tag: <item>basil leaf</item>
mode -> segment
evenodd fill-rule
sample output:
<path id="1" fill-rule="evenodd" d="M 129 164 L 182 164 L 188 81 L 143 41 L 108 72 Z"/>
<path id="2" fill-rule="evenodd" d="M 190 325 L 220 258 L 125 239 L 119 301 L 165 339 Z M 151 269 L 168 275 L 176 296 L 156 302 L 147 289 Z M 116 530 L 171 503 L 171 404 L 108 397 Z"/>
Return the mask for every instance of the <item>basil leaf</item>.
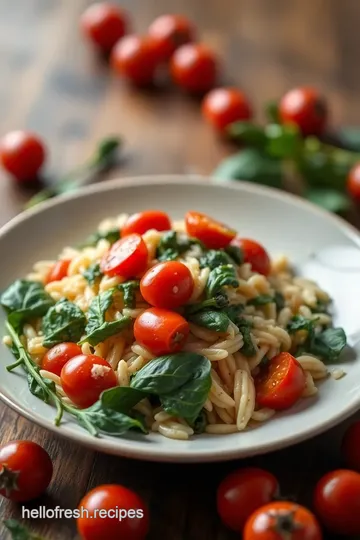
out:
<path id="1" fill-rule="evenodd" d="M 347 341 L 345 331 L 341 328 L 328 328 L 313 338 L 310 348 L 310 352 L 315 355 L 320 357 L 325 363 L 327 362 L 332 363 L 337 362 L 342 351 L 346 345 Z"/>
<path id="2" fill-rule="evenodd" d="M 209 268 L 212 270 L 219 266 L 232 264 L 233 262 L 229 255 L 222 250 L 208 250 L 204 255 L 200 257 L 199 263 L 201 268 Z"/>
<path id="3" fill-rule="evenodd" d="M 100 279 L 103 275 L 100 269 L 100 267 L 99 263 L 92 263 L 83 273 L 84 277 L 90 285 L 95 285 L 96 281 Z"/>
<path id="4" fill-rule="evenodd" d="M 199 312 L 194 314 L 189 317 L 190 322 L 217 332 L 224 332 L 227 330 L 230 321 L 228 316 L 224 313 L 220 311 L 209 310 L 207 311 Z"/>
<path id="5" fill-rule="evenodd" d="M 197 418 L 195 420 L 192 425 L 195 434 L 201 434 L 205 432 L 205 430 L 207 423 L 207 419 L 206 414 L 204 410 L 201 410 Z"/>
<path id="6" fill-rule="evenodd" d="M 239 284 L 234 266 L 230 264 L 218 266 L 211 270 L 209 275 L 205 290 L 206 290 L 206 297 L 210 298 L 214 297 L 217 293 L 221 291 L 223 286 L 228 286 L 236 288 Z"/>
<path id="7" fill-rule="evenodd" d="M 140 282 L 137 280 L 133 280 L 121 284 L 117 286 L 118 289 L 123 292 L 123 298 L 125 307 L 134 309 L 136 305 L 136 292 L 140 287 Z"/>
<path id="8" fill-rule="evenodd" d="M 103 239 L 107 240 L 111 245 L 120 239 L 120 232 L 119 228 L 116 227 L 104 232 L 98 232 L 94 233 L 87 238 L 85 242 L 81 247 L 95 247 L 100 240 Z"/>
<path id="9" fill-rule="evenodd" d="M 201 246 L 202 245 L 200 241 L 196 239 L 187 237 L 186 235 L 179 233 L 175 231 L 168 231 L 163 234 L 159 242 L 156 253 L 156 258 L 160 261 L 175 260 L 182 254 L 188 250 L 189 250 L 191 246 L 197 244 Z"/>
<path id="10" fill-rule="evenodd" d="M 118 436 L 130 430 L 135 429 L 147 434 L 147 430 L 143 422 L 138 418 L 134 418 L 123 413 L 110 408 L 105 407 L 100 399 L 95 404 L 88 408 L 81 411 L 78 415 L 78 422 L 86 428 L 88 423 L 90 423 L 95 427 L 99 429 L 102 433 L 112 435 Z"/>
<path id="11" fill-rule="evenodd" d="M 327 189 L 324 188 L 320 189 L 310 189 L 305 193 L 305 197 L 312 202 L 330 212 L 338 213 L 342 213 L 348 211 L 351 207 L 351 201 L 349 197 L 344 193 L 342 193 L 334 189 Z"/>
<path id="12" fill-rule="evenodd" d="M 42 329 L 44 336 L 43 345 L 46 347 L 51 347 L 59 343 L 69 341 L 74 342 L 78 342 L 84 331 L 86 320 L 85 316 L 81 309 L 75 304 L 66 299 L 62 299 L 49 309 L 42 321 Z"/>
<path id="13" fill-rule="evenodd" d="M 2 521 L 6 529 L 10 532 L 11 540 L 44 540 L 39 536 L 32 533 L 23 525 L 15 519 L 10 519 Z"/>
<path id="14" fill-rule="evenodd" d="M 258 306 L 262 306 L 274 302 L 274 298 L 273 297 L 269 295 L 263 294 L 248 300 L 248 305 Z"/>
<path id="15" fill-rule="evenodd" d="M 243 250 L 239 247 L 234 245 L 230 245 L 225 248 L 225 251 L 237 265 L 239 265 L 243 264 L 244 260 L 244 255 Z"/>
<path id="16" fill-rule="evenodd" d="M 185 306 L 185 315 L 186 317 L 204 310 L 211 308 L 218 309 L 222 309 L 227 306 L 228 306 L 229 302 L 228 298 L 225 294 L 221 293 L 217 293 L 214 297 L 203 301 L 198 303 L 192 304 Z"/>

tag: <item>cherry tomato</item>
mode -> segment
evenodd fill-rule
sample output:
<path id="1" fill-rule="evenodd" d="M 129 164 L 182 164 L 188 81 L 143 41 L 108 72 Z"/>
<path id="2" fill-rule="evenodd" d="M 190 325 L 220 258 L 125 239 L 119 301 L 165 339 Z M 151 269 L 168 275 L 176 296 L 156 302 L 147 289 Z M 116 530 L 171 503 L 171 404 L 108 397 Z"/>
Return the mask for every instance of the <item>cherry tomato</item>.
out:
<path id="1" fill-rule="evenodd" d="M 224 524 L 235 531 L 241 533 L 247 520 L 251 514 L 261 506 L 270 502 L 277 496 L 279 489 L 278 483 L 275 477 L 270 473 L 262 469 L 249 467 L 235 471 L 227 476 L 220 484 L 217 491 L 217 510 Z"/>
<path id="2" fill-rule="evenodd" d="M 269 275 L 271 268 L 271 261 L 269 255 L 263 246 L 255 241 L 250 239 L 243 238 L 237 237 L 230 243 L 233 245 L 238 247 L 242 250 L 244 258 L 244 262 L 251 264 L 253 272 L 257 272 L 266 276 Z"/>
<path id="3" fill-rule="evenodd" d="M 189 236 L 197 238 L 204 243 L 206 247 L 216 249 L 225 248 L 233 240 L 236 235 L 236 232 L 225 225 L 213 219 L 205 214 L 193 211 L 189 211 L 185 217 L 186 230 Z"/>
<path id="4" fill-rule="evenodd" d="M 60 376 L 62 368 L 67 362 L 69 360 L 74 357 L 82 354 L 81 347 L 75 343 L 69 342 L 64 342 L 56 345 L 47 351 L 42 360 L 42 369 L 46 370 Z"/>
<path id="5" fill-rule="evenodd" d="M 148 270 L 141 280 L 140 285 L 140 290 L 143 297 L 148 303 L 156 307 L 165 308 L 176 308 L 186 303 L 191 297 L 194 287 L 194 282 L 190 270 L 183 263 L 175 261 L 160 262 Z"/>
<path id="6" fill-rule="evenodd" d="M 45 281 L 46 283 L 47 284 L 55 281 L 59 281 L 63 279 L 63 278 L 67 276 L 68 268 L 71 262 L 71 260 L 65 259 L 57 261 L 54 265 L 53 265 L 48 274 Z"/>
<path id="7" fill-rule="evenodd" d="M 121 236 L 123 237 L 133 233 L 136 233 L 141 235 L 150 229 L 154 229 L 160 231 L 171 230 L 171 223 L 169 217 L 165 212 L 154 210 L 149 210 L 130 215 L 121 230 Z"/>
<path id="8" fill-rule="evenodd" d="M 269 363 L 259 374 L 255 379 L 256 393 L 256 399 L 259 406 L 271 408 L 277 410 L 287 409 L 293 405 L 299 400 L 304 390 L 306 381 L 304 372 L 298 361 L 290 354 L 286 352 L 282 352 L 271 359 Z"/>
<path id="9" fill-rule="evenodd" d="M 125 540 L 144 540 L 149 530 L 149 516 L 148 509 L 144 501 L 138 494 L 123 486 L 114 484 L 99 485 L 86 494 L 80 502 L 78 508 L 81 514 L 77 519 L 77 529 L 83 540 L 116 540 L 121 538 Z M 100 513 L 103 509 L 103 515 Z"/>
<path id="10" fill-rule="evenodd" d="M 111 276 L 119 275 L 126 278 L 134 277 L 146 270 L 148 259 L 148 252 L 145 242 L 139 234 L 130 234 L 114 243 L 102 259 L 100 265 L 102 273 Z"/>
<path id="11" fill-rule="evenodd" d="M 0 494 L 11 500 L 18 502 L 28 501 L 39 497 L 47 488 L 51 480 L 53 471 L 52 462 L 47 452 L 41 446 L 34 442 L 23 440 L 16 440 L 6 443 L 0 447 Z"/>
<path id="12" fill-rule="evenodd" d="M 46 155 L 46 149 L 43 143 L 38 136 L 32 133 L 23 131 L 13 131 L 4 136 L 0 142 L 0 161 L 5 170 L 15 177 L 20 182 L 26 182 L 34 180 L 37 176 L 44 162 Z"/>
<path id="13" fill-rule="evenodd" d="M 299 129 L 304 136 L 309 135 L 321 135 L 326 127 L 328 112 L 327 104 L 323 96 L 320 95 L 317 90 L 309 87 L 298 87 L 287 92 L 282 98 L 279 105 L 279 112 L 280 120 L 284 123 L 289 123 L 297 125 Z"/>
<path id="14" fill-rule="evenodd" d="M 128 20 L 127 16 L 122 9 L 112 3 L 103 2 L 93 4 L 87 8 L 81 17 L 80 22 L 82 30 L 86 37 L 101 49 L 106 52 L 110 51 L 117 41 L 127 33 L 128 25 Z"/>
<path id="15" fill-rule="evenodd" d="M 339 534 L 350 535 L 360 535 L 360 474 L 353 471 L 345 470 L 335 470 L 324 475 L 317 484 L 314 491 L 314 508 L 316 513 L 325 526 L 332 532 Z"/>
<path id="16" fill-rule="evenodd" d="M 175 83 L 190 93 L 203 93 L 209 91 L 216 83 L 218 69 L 218 65 L 217 59 L 212 50 L 203 44 L 195 44 L 189 43 L 178 48 L 172 56 L 170 68 L 172 77 Z"/>
<path id="17" fill-rule="evenodd" d="M 116 43 L 112 51 L 111 58 L 111 64 L 115 72 L 129 80 L 137 86 L 147 85 L 153 82 L 154 77 L 157 64 L 155 56 L 148 38 L 135 35 L 130 35 L 124 37 Z"/>
<path id="18" fill-rule="evenodd" d="M 260 508 L 252 514 L 246 523 L 243 535 L 243 540 L 322 540 L 322 534 L 320 526 L 314 514 L 304 507 L 295 503 L 283 501 L 279 501 L 270 503 Z"/>
<path id="19" fill-rule="evenodd" d="M 205 97 L 202 104 L 202 112 L 205 119 L 218 131 L 224 133 L 229 125 L 234 122 L 244 120 L 249 120 L 252 116 L 252 109 L 248 100 L 244 94 L 239 90 L 235 88 L 216 88 L 218 89 L 211 90 Z"/>
<path id="20" fill-rule="evenodd" d="M 347 182 L 347 190 L 349 194 L 355 201 L 360 202 L 360 163 L 358 163 L 353 166 L 348 175 Z"/>
<path id="21" fill-rule="evenodd" d="M 351 424 L 346 431 L 342 443 L 342 454 L 348 467 L 360 473 L 360 420 Z"/>
<path id="22" fill-rule="evenodd" d="M 134 333 L 136 341 L 148 349 L 154 354 L 159 356 L 180 351 L 182 348 L 189 334 L 189 324 L 182 316 L 177 313 L 160 308 L 151 308 L 146 310 L 135 319 L 134 329 Z"/>
<path id="23" fill-rule="evenodd" d="M 170 15 L 163 15 L 154 20 L 148 30 L 148 35 L 150 38 L 152 47 L 157 58 L 161 61 L 168 61 L 178 47 L 186 43 L 193 41 L 195 37 L 195 29 L 193 25 L 186 17 L 179 15 Z"/>
<path id="24" fill-rule="evenodd" d="M 109 363 L 104 359 L 95 355 L 87 355 L 81 354 L 70 359 L 62 368 L 60 377 L 63 389 L 67 396 L 72 400 L 74 404 L 81 408 L 85 408 L 90 406 L 97 401 L 102 392 L 117 385 L 117 380 L 114 372 Z"/>

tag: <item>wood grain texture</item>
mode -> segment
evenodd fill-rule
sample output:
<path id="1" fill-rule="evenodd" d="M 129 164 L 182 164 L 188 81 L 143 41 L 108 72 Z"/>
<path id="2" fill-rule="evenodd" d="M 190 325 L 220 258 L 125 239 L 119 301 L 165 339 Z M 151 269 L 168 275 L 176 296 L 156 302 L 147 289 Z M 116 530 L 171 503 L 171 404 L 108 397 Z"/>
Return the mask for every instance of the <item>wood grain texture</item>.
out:
<path id="1" fill-rule="evenodd" d="M 79 35 L 78 16 L 89 2 L 83 0 L 0 0 L 0 135 L 14 128 L 34 129 L 48 142 L 49 154 L 47 174 L 57 176 L 80 163 L 88 156 L 100 138 L 111 133 L 123 135 L 125 160 L 109 177 L 161 173 L 210 172 L 229 149 L 217 139 L 200 118 L 197 102 L 168 86 L 152 92 L 137 92 L 118 80 Z M 223 62 L 223 80 L 240 85 L 251 97 L 259 111 L 264 101 L 278 96 L 291 86 L 307 83 L 314 84 L 325 91 L 332 105 L 333 124 L 360 124 L 359 94 L 360 72 L 358 67 L 360 3 L 356 0 L 271 0 L 124 0 L 120 3 L 132 14 L 134 30 L 143 32 L 154 17 L 165 12 L 183 12 L 198 23 L 200 36 L 217 51 Z M 94 453 L 50 434 L 0 405 L 1 442 L 16 438 L 28 438 L 43 444 L 50 453 L 56 466 L 49 494 L 32 504 L 74 508 L 88 489 L 101 483 L 118 482 L 137 490 L 149 504 L 151 515 L 150 540 L 227 540 L 238 538 L 221 525 L 216 515 L 215 494 L 218 481 L 241 462 L 210 465 L 166 465 L 132 461 Z M 285 493 L 310 503 L 312 485 L 327 468 L 339 466 L 339 442 L 346 424 L 297 447 L 240 463 L 264 466 L 279 475 Z M 3 175 L 0 179 L 0 224 L 4 223 L 19 212 L 29 195 Z M 70 520 L 32 521 L 31 528 L 50 540 L 76 539 L 76 524 Z M 20 516 L 20 508 L 0 498 L 0 518 Z M 0 539 L 8 537 L 0 525 Z"/>

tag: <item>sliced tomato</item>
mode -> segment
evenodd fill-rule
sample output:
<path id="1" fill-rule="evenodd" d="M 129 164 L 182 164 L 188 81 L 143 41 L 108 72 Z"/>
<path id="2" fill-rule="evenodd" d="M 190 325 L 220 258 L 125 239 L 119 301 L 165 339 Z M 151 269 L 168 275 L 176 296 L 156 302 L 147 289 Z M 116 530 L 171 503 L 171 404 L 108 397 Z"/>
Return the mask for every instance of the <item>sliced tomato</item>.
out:
<path id="1" fill-rule="evenodd" d="M 65 277 L 67 276 L 68 269 L 71 262 L 71 259 L 63 259 L 65 260 L 60 260 L 56 262 L 50 270 L 45 280 L 46 284 L 56 281 L 60 281 L 61 280 Z"/>
<path id="2" fill-rule="evenodd" d="M 186 230 L 189 236 L 197 238 L 204 243 L 206 247 L 213 249 L 219 249 L 224 248 L 229 245 L 231 241 L 235 238 L 236 232 L 225 225 L 200 212 L 189 211 L 185 217 Z"/>
<path id="3" fill-rule="evenodd" d="M 129 217 L 123 226 L 121 230 L 121 236 L 124 237 L 131 234 L 136 233 L 141 235 L 150 229 L 154 229 L 160 231 L 165 231 L 171 229 L 171 224 L 169 216 L 164 212 L 156 210 L 150 210 L 146 211 L 133 214 Z"/>
<path id="4" fill-rule="evenodd" d="M 145 271 L 148 261 L 148 251 L 145 242 L 139 234 L 131 234 L 114 243 L 109 250 L 104 256 L 100 265 L 102 273 L 111 276 L 119 275 L 126 278 L 134 277 Z"/>
<path id="5" fill-rule="evenodd" d="M 271 268 L 271 263 L 270 256 L 262 245 L 255 241 L 251 239 L 236 237 L 230 244 L 238 247 L 242 250 L 244 258 L 244 262 L 251 264 L 253 272 L 256 272 L 266 276 L 269 275 Z"/>

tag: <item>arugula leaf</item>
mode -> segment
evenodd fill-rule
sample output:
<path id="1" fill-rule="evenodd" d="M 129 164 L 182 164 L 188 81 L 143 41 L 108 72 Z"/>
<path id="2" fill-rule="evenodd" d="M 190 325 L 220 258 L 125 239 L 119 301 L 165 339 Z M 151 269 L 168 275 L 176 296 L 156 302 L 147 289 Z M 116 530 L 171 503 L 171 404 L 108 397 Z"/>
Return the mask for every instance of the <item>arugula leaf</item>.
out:
<path id="1" fill-rule="evenodd" d="M 46 292 L 42 283 L 25 280 L 17 280 L 5 290 L 1 296 L 0 300 L 1 304 L 7 312 L 9 320 L 16 329 L 20 330 L 24 322 L 32 318 L 40 317 L 46 314 L 50 307 L 54 305 L 54 302 L 50 295 Z"/>
<path id="2" fill-rule="evenodd" d="M 140 289 L 140 284 L 139 280 L 133 280 L 121 284 L 117 286 L 118 289 L 123 292 L 123 298 L 125 307 L 130 308 L 134 308 L 136 304 L 136 290 Z"/>
<path id="3" fill-rule="evenodd" d="M 164 233 L 161 238 L 158 245 L 156 254 L 156 258 L 160 261 L 174 260 L 178 258 L 183 253 L 190 249 L 191 246 L 196 244 L 202 247 L 202 243 L 198 240 L 194 238 L 190 238 L 185 235 L 172 230 Z"/>
<path id="4" fill-rule="evenodd" d="M 321 358 L 325 363 L 327 362 L 332 363 L 337 362 L 342 351 L 346 345 L 347 341 L 345 331 L 341 328 L 328 328 L 319 334 L 315 335 L 312 341 L 309 352 Z"/>
<path id="5" fill-rule="evenodd" d="M 221 332 L 225 332 L 229 325 L 229 317 L 224 313 L 220 311 L 210 310 L 199 312 L 194 314 L 189 317 L 189 321 L 199 326 L 207 328 L 214 331 Z"/>
<path id="6" fill-rule="evenodd" d="M 107 240 L 111 244 L 115 243 L 116 241 L 120 239 L 120 230 L 116 227 L 104 232 L 99 232 L 101 231 L 96 232 L 89 236 L 81 247 L 95 247 L 100 240 L 103 239 Z"/>
<path id="7" fill-rule="evenodd" d="M 51 347 L 59 343 L 67 341 L 78 342 L 84 331 L 86 320 L 84 313 L 77 305 L 71 302 L 66 299 L 62 299 L 49 309 L 42 321 L 42 329 L 44 336 L 43 345 L 46 347 Z"/>
<path id="8" fill-rule="evenodd" d="M 217 293 L 214 297 L 197 303 L 185 306 L 185 318 L 193 314 L 210 308 L 217 309 L 222 309 L 230 304 L 227 296 L 222 293 Z"/>
<path id="9" fill-rule="evenodd" d="M 37 381 L 32 373 L 28 373 L 27 376 L 28 386 L 31 393 L 46 403 L 49 403 L 51 396 L 51 392 L 56 392 L 56 387 L 54 381 L 48 380 L 50 379 L 43 378 L 43 385 L 39 385 Z M 38 366 L 34 365 L 34 370 L 40 375 L 40 370 Z"/>
<path id="10" fill-rule="evenodd" d="M 11 540 L 44 540 L 43 538 L 37 535 L 32 533 L 22 524 L 18 521 L 14 519 L 3 520 L 4 525 L 11 534 Z"/>
<path id="11" fill-rule="evenodd" d="M 200 412 L 198 416 L 193 423 L 192 427 L 193 427 L 195 435 L 196 434 L 201 434 L 205 432 L 205 430 L 207 423 L 207 419 L 206 414 L 204 410 L 200 411 Z"/>
<path id="12" fill-rule="evenodd" d="M 312 202 L 330 212 L 338 213 L 342 213 L 349 210 L 351 206 L 351 201 L 349 197 L 344 193 L 342 193 L 334 189 L 327 189 L 324 188 L 320 189 L 310 189 L 305 193 L 305 197 Z"/>
<path id="13" fill-rule="evenodd" d="M 95 285 L 96 281 L 102 277 L 103 275 L 100 269 L 100 264 L 98 263 L 92 263 L 83 273 L 84 277 L 90 285 Z"/>
<path id="14" fill-rule="evenodd" d="M 234 266 L 230 264 L 218 266 L 211 270 L 209 275 L 205 290 L 206 290 L 206 297 L 211 298 L 221 291 L 223 286 L 228 286 L 236 288 L 239 284 Z"/>
<path id="15" fill-rule="evenodd" d="M 274 297 L 270 296 L 271 295 L 261 294 L 263 295 L 258 295 L 258 296 L 251 299 L 246 302 L 250 305 L 257 306 L 262 306 L 274 302 Z"/>
<path id="16" fill-rule="evenodd" d="M 230 257 L 225 251 L 221 250 L 208 250 L 205 254 L 201 256 L 199 262 L 200 268 L 209 268 L 212 270 L 219 266 L 233 264 L 233 261 Z"/>
<path id="17" fill-rule="evenodd" d="M 225 248 L 225 251 L 237 265 L 239 265 L 243 264 L 244 260 L 244 255 L 243 250 L 239 247 L 234 245 L 230 245 Z"/>

